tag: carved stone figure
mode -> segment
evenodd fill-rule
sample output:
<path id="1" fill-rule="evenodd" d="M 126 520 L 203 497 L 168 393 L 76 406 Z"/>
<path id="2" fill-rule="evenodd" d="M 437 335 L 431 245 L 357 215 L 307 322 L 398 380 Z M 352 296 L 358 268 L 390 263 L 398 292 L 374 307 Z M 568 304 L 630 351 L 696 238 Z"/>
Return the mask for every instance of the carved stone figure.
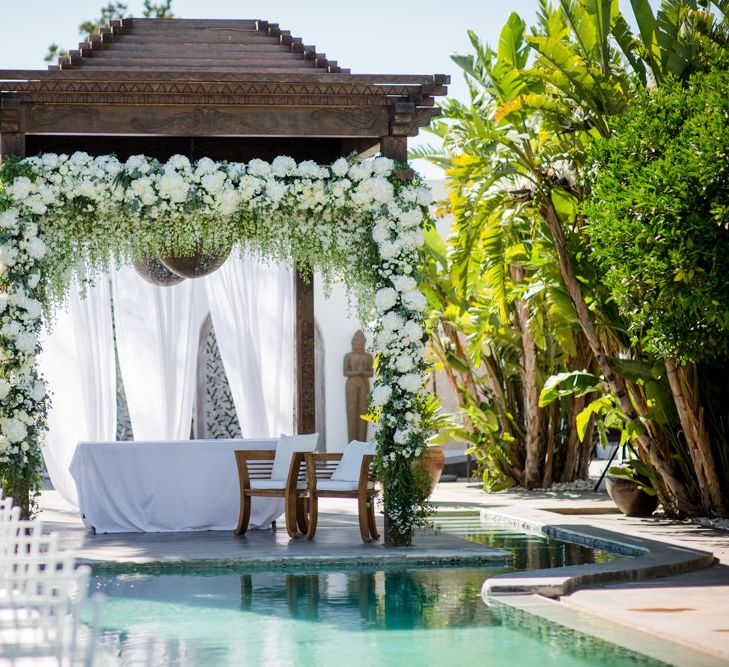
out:
<path id="1" fill-rule="evenodd" d="M 346 401 L 348 425 L 348 434 L 349 440 L 356 440 L 365 441 L 367 437 L 367 422 L 360 417 L 367 411 L 368 403 L 368 396 L 370 388 L 369 378 L 373 376 L 373 356 L 365 351 L 365 334 L 359 329 L 354 335 L 352 341 L 352 352 L 347 353 L 344 358 L 344 374 L 347 378 L 346 385 Z"/>

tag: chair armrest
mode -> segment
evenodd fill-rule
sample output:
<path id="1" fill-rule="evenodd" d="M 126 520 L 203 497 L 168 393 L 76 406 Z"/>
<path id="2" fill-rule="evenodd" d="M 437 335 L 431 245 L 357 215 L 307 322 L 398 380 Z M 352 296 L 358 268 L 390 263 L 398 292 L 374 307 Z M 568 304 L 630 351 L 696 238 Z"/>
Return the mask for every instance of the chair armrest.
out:
<path id="1" fill-rule="evenodd" d="M 342 453 L 317 453 L 306 453 L 305 458 L 306 462 L 307 478 L 308 486 L 309 490 L 316 490 L 316 479 L 329 479 L 337 466 L 333 464 L 338 463 L 342 457 Z"/>
<path id="2" fill-rule="evenodd" d="M 359 489 L 367 489 L 370 481 L 374 481 L 374 477 L 371 468 L 374 459 L 374 455 L 364 455 L 362 459 L 358 484 Z"/>
<path id="3" fill-rule="evenodd" d="M 306 452 L 293 452 L 292 454 L 290 466 L 287 478 L 286 489 L 286 493 L 291 493 L 297 489 L 299 481 L 306 481 L 306 467 L 302 468 L 302 463 L 305 459 Z"/>

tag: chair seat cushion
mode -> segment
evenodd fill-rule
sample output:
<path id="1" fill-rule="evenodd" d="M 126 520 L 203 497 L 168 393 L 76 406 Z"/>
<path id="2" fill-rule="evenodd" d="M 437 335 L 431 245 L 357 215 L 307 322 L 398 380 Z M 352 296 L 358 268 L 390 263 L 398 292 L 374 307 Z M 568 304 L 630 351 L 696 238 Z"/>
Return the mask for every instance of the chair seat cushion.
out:
<path id="1" fill-rule="evenodd" d="M 358 491 L 358 481 L 336 480 L 330 479 L 328 480 L 323 480 L 317 481 L 317 491 Z M 371 482 L 368 483 L 368 489 L 374 488 L 374 484 Z"/>
<path id="2" fill-rule="evenodd" d="M 374 455 L 376 450 L 376 446 L 374 442 L 367 442 L 352 440 L 345 448 L 341 459 L 331 478 L 336 481 L 350 481 L 359 479 L 363 456 L 368 455 Z"/>
<path id="3" fill-rule="evenodd" d="M 262 479 L 253 479 L 249 481 L 251 490 L 284 490 L 286 485 L 286 480 Z M 306 488 L 306 482 L 301 481 L 297 483 L 297 488 L 302 490 Z"/>
<path id="4" fill-rule="evenodd" d="M 313 452 L 318 442 L 318 434 L 299 435 L 291 436 L 281 435 L 278 441 L 271 473 L 271 478 L 278 480 L 286 480 L 288 476 L 291 463 L 292 455 L 296 452 Z"/>

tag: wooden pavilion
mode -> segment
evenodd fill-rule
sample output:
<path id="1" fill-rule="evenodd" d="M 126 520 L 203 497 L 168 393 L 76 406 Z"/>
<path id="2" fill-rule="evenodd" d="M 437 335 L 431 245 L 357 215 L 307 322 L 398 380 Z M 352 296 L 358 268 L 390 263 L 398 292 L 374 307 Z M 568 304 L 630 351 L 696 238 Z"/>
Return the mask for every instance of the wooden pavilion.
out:
<path id="1" fill-rule="evenodd" d="M 28 156 L 45 152 L 70 153 L 80 150 L 93 155 L 114 154 L 121 159 L 138 153 L 164 160 L 177 153 L 195 160 L 205 156 L 215 160 L 247 161 L 255 157 L 270 160 L 283 153 L 298 160 L 311 159 L 325 165 L 354 151 L 364 155 L 378 153 L 405 162 L 407 155 L 407 139 L 438 114 L 433 98 L 446 93 L 447 75 L 391 75 L 353 74 L 277 24 L 261 20 L 127 19 L 114 21 L 46 70 L 0 70 L 0 160 L 9 155 Z M 312 281 L 296 272 L 296 432 L 307 433 L 315 431 L 314 301 Z"/>

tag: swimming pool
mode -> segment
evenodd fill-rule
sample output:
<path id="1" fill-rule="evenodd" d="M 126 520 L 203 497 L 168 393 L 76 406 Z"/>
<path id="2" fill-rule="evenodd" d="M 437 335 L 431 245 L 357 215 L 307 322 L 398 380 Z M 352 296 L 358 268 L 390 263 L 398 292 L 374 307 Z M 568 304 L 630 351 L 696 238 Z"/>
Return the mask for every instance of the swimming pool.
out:
<path id="1" fill-rule="evenodd" d="M 658 665 L 662 664 L 619 647 L 552 626 L 540 621 L 534 625 L 498 607 L 490 609 L 480 598 L 480 587 L 487 577 L 515 569 L 584 563 L 615 558 L 606 553 L 481 525 L 474 521 L 458 519 L 446 524 L 446 529 L 493 546 L 511 549 L 514 554 L 512 566 L 410 569 L 397 565 L 333 570 L 314 568 L 279 571 L 170 571 L 164 574 L 123 573 L 95 576 L 95 588 L 107 596 L 102 612 L 100 640 L 106 654 L 115 656 L 118 665 L 211 666 L 221 665 L 342 667 L 350 665 L 451 665 L 582 666 Z"/>

